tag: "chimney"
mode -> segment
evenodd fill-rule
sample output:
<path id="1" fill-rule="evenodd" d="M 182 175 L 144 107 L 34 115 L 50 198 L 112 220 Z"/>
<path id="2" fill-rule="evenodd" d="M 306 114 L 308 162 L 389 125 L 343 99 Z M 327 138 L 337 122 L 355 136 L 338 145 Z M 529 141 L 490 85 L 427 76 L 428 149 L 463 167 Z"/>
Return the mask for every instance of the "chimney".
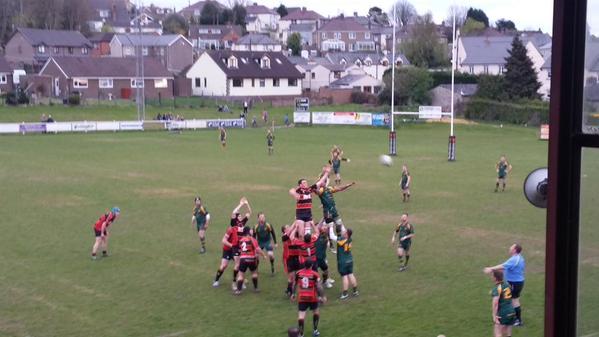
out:
<path id="1" fill-rule="evenodd" d="M 302 11 L 306 12 L 305 11 L 308 9 L 306 7 L 302 7 Z"/>
<path id="2" fill-rule="evenodd" d="M 358 12 L 354 12 L 354 17 L 357 17 L 358 16 Z"/>
<path id="3" fill-rule="evenodd" d="M 257 6 L 257 3 L 255 2 L 254 1 L 253 6 Z"/>
<path id="4" fill-rule="evenodd" d="M 372 28 L 372 20 L 369 16 L 368 23 L 368 30 L 370 31 Z"/>
<path id="5" fill-rule="evenodd" d="M 117 7 L 115 3 L 113 1 L 112 6 L 111 15 L 113 23 L 114 22 L 116 22 L 117 18 L 117 12 L 116 14 Z"/>

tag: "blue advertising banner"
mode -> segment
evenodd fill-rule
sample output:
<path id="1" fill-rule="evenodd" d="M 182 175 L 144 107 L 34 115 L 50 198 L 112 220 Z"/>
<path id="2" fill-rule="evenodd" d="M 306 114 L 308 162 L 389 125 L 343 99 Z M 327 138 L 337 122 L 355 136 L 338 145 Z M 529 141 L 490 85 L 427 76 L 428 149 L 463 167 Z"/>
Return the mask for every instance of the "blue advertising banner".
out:
<path id="1" fill-rule="evenodd" d="M 373 113 L 372 116 L 372 126 L 379 126 L 381 127 L 386 126 L 390 126 L 390 114 L 388 113 Z"/>

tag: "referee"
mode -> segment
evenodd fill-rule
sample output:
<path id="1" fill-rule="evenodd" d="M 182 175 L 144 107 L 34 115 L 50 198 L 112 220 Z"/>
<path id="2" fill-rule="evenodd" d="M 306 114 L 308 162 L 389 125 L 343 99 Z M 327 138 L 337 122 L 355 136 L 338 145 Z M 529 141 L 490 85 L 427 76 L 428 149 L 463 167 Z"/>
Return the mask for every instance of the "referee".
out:
<path id="1" fill-rule="evenodd" d="M 520 298 L 521 292 L 524 286 L 525 276 L 525 268 L 526 266 L 524 257 L 521 255 L 522 247 L 520 244 L 514 243 L 509 250 L 510 258 L 502 264 L 484 269 L 485 273 L 489 274 L 496 270 L 504 271 L 505 278 L 512 288 L 512 302 L 516 315 L 516 321 L 513 326 L 522 326 Z"/>

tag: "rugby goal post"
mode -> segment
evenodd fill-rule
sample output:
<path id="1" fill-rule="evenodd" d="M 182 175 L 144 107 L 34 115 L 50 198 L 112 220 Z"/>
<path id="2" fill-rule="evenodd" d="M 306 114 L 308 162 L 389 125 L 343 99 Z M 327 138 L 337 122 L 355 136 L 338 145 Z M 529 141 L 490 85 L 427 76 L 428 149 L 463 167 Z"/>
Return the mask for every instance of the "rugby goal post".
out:
<path id="1" fill-rule="evenodd" d="M 418 112 L 408 111 L 393 111 L 391 121 L 391 130 L 389 134 L 389 151 L 390 155 L 397 155 L 397 137 L 394 125 L 394 116 L 418 116 L 419 119 L 436 119 L 440 120 L 444 117 L 450 117 L 450 133 L 448 145 L 448 161 L 455 161 L 456 136 L 453 133 L 453 113 L 449 112 L 443 112 L 441 106 L 420 106 Z"/>

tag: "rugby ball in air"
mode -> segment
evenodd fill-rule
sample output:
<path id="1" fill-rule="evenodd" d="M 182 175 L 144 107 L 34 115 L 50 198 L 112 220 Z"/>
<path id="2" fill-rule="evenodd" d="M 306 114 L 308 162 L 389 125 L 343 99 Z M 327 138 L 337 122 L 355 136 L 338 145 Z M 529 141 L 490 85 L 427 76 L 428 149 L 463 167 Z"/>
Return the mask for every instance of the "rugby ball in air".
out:
<path id="1" fill-rule="evenodd" d="M 379 162 L 383 165 L 388 167 L 393 165 L 393 158 L 388 155 L 380 155 L 379 158 Z"/>

